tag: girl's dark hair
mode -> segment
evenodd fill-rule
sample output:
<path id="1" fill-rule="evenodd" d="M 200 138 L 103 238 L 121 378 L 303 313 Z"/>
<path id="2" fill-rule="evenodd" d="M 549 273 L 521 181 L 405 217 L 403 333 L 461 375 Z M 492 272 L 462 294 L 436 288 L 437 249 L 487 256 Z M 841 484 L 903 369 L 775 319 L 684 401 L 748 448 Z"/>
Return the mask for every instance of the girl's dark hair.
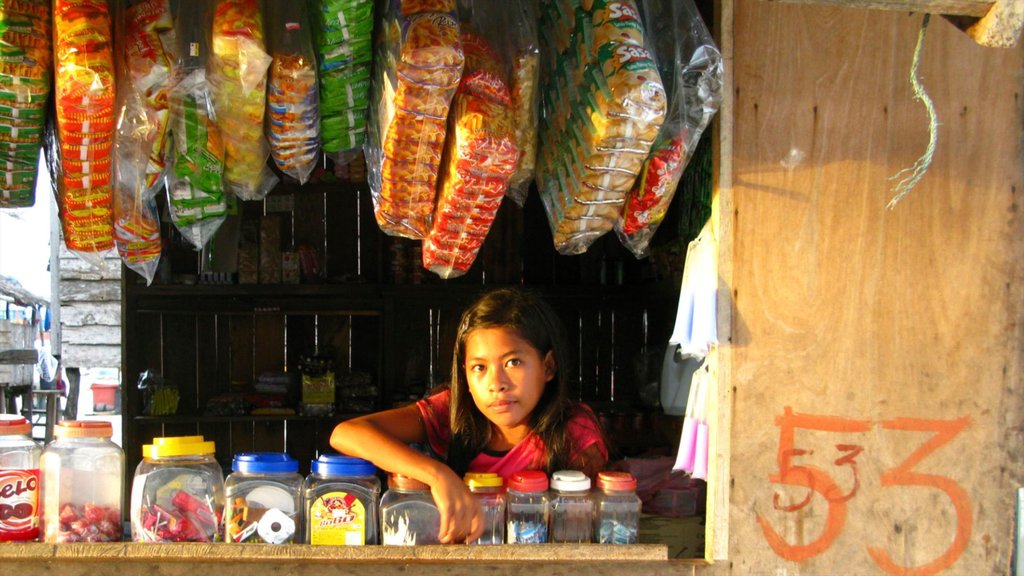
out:
<path id="1" fill-rule="evenodd" d="M 531 428 L 543 441 L 547 451 L 547 472 L 568 468 L 570 455 L 566 427 L 576 405 L 567 396 L 567 372 L 570 362 L 567 356 L 565 329 L 557 314 L 550 305 L 534 293 L 521 288 L 500 288 L 484 294 L 463 313 L 458 328 L 454 349 L 451 382 L 451 442 L 448 453 L 447 463 L 457 474 L 464 474 L 471 459 L 486 448 L 492 432 L 490 422 L 476 407 L 470 394 L 464 368 L 466 339 L 473 330 L 484 328 L 508 328 L 514 330 L 540 353 L 542 359 L 549 351 L 553 354 L 556 364 L 556 374 L 547 385 L 536 407 L 530 417 Z"/>

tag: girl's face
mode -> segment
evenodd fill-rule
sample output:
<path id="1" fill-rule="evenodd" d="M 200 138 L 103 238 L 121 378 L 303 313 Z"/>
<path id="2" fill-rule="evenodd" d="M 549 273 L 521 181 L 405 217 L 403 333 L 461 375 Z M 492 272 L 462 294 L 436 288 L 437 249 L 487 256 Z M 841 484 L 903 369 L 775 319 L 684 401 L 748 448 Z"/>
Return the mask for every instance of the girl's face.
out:
<path id="1" fill-rule="evenodd" d="M 476 406 L 499 431 L 501 437 L 509 443 L 505 446 L 489 446 L 494 449 L 509 448 L 530 433 L 529 417 L 544 392 L 546 384 L 554 377 L 556 370 L 554 356 L 550 352 L 543 356 L 530 342 L 524 339 L 512 328 L 476 328 L 467 335 L 465 342 L 465 361 L 464 368 L 470 393 Z"/>

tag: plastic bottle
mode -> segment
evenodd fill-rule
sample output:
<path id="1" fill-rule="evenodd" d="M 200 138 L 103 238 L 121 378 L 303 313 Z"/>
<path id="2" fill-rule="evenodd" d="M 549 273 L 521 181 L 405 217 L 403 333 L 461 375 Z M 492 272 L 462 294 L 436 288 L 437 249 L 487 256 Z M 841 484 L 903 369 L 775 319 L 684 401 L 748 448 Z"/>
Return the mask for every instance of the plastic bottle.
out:
<path id="1" fill-rule="evenodd" d="M 595 495 L 594 534 L 597 542 L 604 544 L 636 544 L 639 540 L 639 522 L 642 503 L 636 492 L 637 480 L 628 472 L 600 472 L 597 481 L 597 491 Z"/>
<path id="2" fill-rule="evenodd" d="M 152 444 L 143 446 L 143 459 L 136 469 L 132 485 L 130 510 L 132 539 L 137 542 L 218 542 L 223 540 L 222 517 L 224 502 L 224 478 L 222 468 L 214 458 L 215 444 L 199 436 L 155 437 Z"/>
<path id="3" fill-rule="evenodd" d="M 467 544 L 503 544 L 505 539 L 505 527 L 506 499 L 504 491 L 504 482 L 501 476 L 495 473 L 489 473 L 469 472 L 464 477 L 464 481 L 472 493 L 476 495 L 484 512 L 485 529 L 482 535 Z"/>
<path id="4" fill-rule="evenodd" d="M 306 543 L 316 545 L 358 545 L 378 543 L 378 504 L 382 486 L 376 475 L 378 469 L 370 462 L 358 458 L 329 454 L 324 454 L 312 462 L 311 472 L 305 481 L 303 489 L 306 516 L 304 535 Z"/>
<path id="5" fill-rule="evenodd" d="M 550 525 L 550 541 L 558 543 L 588 543 L 592 541 L 592 531 L 594 502 L 590 495 L 591 479 L 580 471 L 558 471 L 553 474 L 550 482 L 552 491 Z"/>
<path id="6" fill-rule="evenodd" d="M 428 485 L 409 477 L 391 473 L 388 478 L 388 489 L 383 495 L 380 506 L 382 543 L 386 545 L 422 545 L 439 543 L 440 514 L 434 502 Z"/>
<path id="7" fill-rule="evenodd" d="M 0 415 L 0 541 L 33 541 L 39 537 L 40 527 L 39 485 L 40 481 L 39 463 L 42 447 L 29 437 L 31 426 L 28 421 L 20 416 Z"/>
<path id="8" fill-rule="evenodd" d="M 53 426 L 54 440 L 44 448 L 41 459 L 43 507 L 42 521 L 43 539 L 49 543 L 78 542 L 118 542 L 122 540 L 122 505 L 124 486 L 125 455 L 122 449 L 111 441 L 113 430 L 111 423 L 104 421 L 62 421 Z"/>
<path id="9" fill-rule="evenodd" d="M 298 472 L 298 462 L 284 453 L 239 453 L 233 458 L 232 471 L 225 480 L 225 541 L 231 543 L 251 543 L 284 544 L 301 541 L 302 511 L 302 488 L 304 479 Z"/>
<path id="10" fill-rule="evenodd" d="M 542 471 L 534 470 L 520 472 L 512 475 L 509 479 L 507 495 L 507 540 L 509 544 L 535 544 L 548 542 L 549 504 L 548 489 L 549 485 L 548 476 Z"/>

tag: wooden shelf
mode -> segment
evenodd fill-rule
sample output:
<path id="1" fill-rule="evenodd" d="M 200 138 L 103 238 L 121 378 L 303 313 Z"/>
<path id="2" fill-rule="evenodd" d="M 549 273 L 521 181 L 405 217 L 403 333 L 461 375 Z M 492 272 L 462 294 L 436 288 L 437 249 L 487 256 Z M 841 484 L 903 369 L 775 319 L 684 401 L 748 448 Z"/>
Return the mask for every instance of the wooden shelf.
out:
<path id="1" fill-rule="evenodd" d="M 363 415 L 359 413 L 342 413 L 331 416 L 283 415 L 250 415 L 228 416 L 214 416 L 198 415 L 194 416 L 182 415 L 156 416 L 135 416 L 131 419 L 137 422 L 162 423 L 219 423 L 301 421 L 313 422 L 328 421 L 341 421 Z"/>

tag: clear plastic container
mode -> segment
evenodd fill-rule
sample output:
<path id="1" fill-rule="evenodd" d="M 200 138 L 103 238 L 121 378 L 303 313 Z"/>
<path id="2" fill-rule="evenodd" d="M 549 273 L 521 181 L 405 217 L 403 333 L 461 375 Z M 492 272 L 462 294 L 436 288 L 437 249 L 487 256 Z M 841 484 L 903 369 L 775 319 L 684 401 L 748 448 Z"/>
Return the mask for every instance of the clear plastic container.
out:
<path id="1" fill-rule="evenodd" d="M 302 511 L 302 488 L 304 479 L 298 472 L 298 462 L 285 453 L 239 453 L 233 458 L 232 471 L 225 480 L 225 541 L 231 543 L 251 543 L 284 544 L 301 541 Z"/>
<path id="2" fill-rule="evenodd" d="M 0 415 L 0 541 L 34 541 L 40 536 L 40 473 L 39 464 L 42 447 L 29 436 L 31 427 L 28 421 L 20 416 L 8 415 Z"/>
<path id="3" fill-rule="evenodd" d="M 485 520 L 485 528 L 483 534 L 478 538 L 467 543 L 472 544 L 503 544 L 505 539 L 505 525 L 506 503 L 503 478 L 495 473 L 469 472 L 464 477 L 464 481 L 470 491 L 476 495 L 483 509 Z"/>
<path id="4" fill-rule="evenodd" d="M 199 436 L 153 438 L 153 444 L 142 446 L 143 458 L 136 469 L 132 486 L 130 512 L 132 539 L 137 542 L 218 542 L 223 540 L 222 517 L 224 502 L 224 475 L 221 467 L 214 458 L 215 444 Z"/>
<path id="5" fill-rule="evenodd" d="M 377 468 L 367 460 L 339 455 L 325 454 L 312 462 L 311 472 L 305 481 L 303 489 L 306 516 L 304 536 L 306 543 L 316 545 L 361 545 L 378 543 L 378 504 L 382 486 L 377 476 Z"/>
<path id="6" fill-rule="evenodd" d="M 49 543 L 80 542 L 118 542 L 122 540 L 122 503 L 124 488 L 125 455 L 121 447 L 111 441 L 113 430 L 111 423 L 104 421 L 63 421 L 54 426 L 54 440 L 45 447 L 41 459 L 43 507 L 42 521 L 43 539 Z"/>
<path id="7" fill-rule="evenodd" d="M 433 499 L 428 485 L 409 477 L 391 473 L 388 478 L 388 489 L 383 495 L 380 506 L 382 543 L 386 545 L 422 545 L 439 544 L 440 514 Z"/>
<path id="8" fill-rule="evenodd" d="M 595 509 L 593 530 L 597 542 L 604 544 L 638 544 L 639 524 L 642 501 L 636 493 L 637 481 L 629 472 L 600 472 L 597 479 L 597 490 L 594 495 Z"/>
<path id="9" fill-rule="evenodd" d="M 509 544 L 535 544 L 548 542 L 549 504 L 548 489 L 550 483 L 545 472 L 537 470 L 518 472 L 509 478 L 507 494 L 507 540 Z"/>
<path id="10" fill-rule="evenodd" d="M 590 493 L 591 479 L 580 471 L 558 471 L 553 474 L 550 483 L 552 492 L 551 501 L 550 532 L 550 541 L 557 543 L 588 543 L 592 541 L 592 532 L 594 503 Z"/>

